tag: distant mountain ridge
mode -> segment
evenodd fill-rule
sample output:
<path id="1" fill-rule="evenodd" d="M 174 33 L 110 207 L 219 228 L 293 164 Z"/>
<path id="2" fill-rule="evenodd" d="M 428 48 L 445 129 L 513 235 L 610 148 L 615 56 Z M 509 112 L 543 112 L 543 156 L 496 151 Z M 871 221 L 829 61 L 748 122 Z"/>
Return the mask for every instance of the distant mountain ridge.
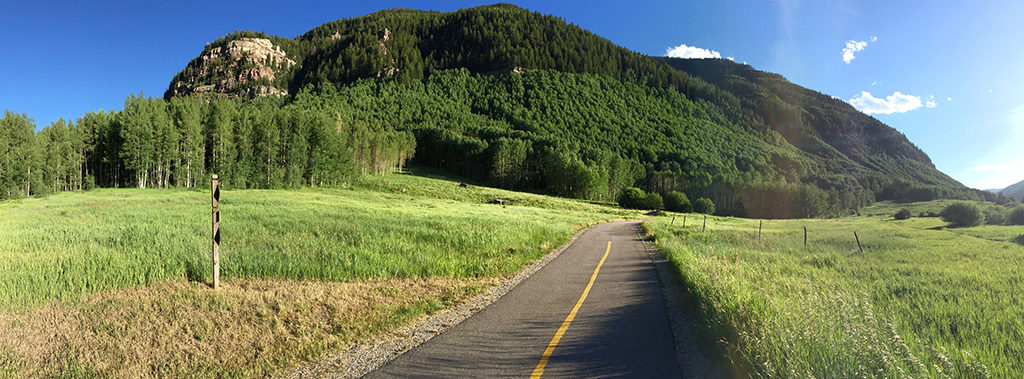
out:
<path id="1" fill-rule="evenodd" d="M 472 79 L 465 87 L 485 86 L 510 106 L 480 103 L 481 96 L 461 97 L 467 115 L 443 117 L 481 117 L 485 125 L 458 126 L 462 121 L 428 121 L 411 116 L 396 127 L 410 129 L 417 137 L 416 161 L 507 186 L 559 193 L 567 189 L 550 184 L 540 163 L 547 145 L 567 151 L 562 165 L 577 161 L 591 177 L 609 168 L 601 156 L 613 154 L 644 167 L 635 183 L 657 192 L 675 190 L 715 199 L 723 213 L 783 217 L 815 215 L 832 211 L 819 209 L 795 214 L 779 214 L 754 203 L 819 199 L 840 209 L 854 209 L 876 199 L 908 201 L 941 198 L 980 198 L 984 196 L 935 169 L 929 157 L 896 130 L 834 98 L 790 83 L 781 76 L 720 59 L 691 60 L 649 57 L 618 46 L 601 37 L 555 17 L 546 16 L 503 3 L 444 13 L 398 9 L 326 23 L 292 39 L 251 32 L 235 32 L 210 44 L 172 80 L 165 98 L 196 94 L 247 98 L 271 94 L 295 94 L 326 82 L 345 88 L 370 79 L 404 94 L 410 83 L 431 83 L 432 77 L 465 80 L 445 73 L 461 69 L 477 75 L 520 76 L 524 79 Z M 582 105 L 596 109 L 593 118 L 579 119 L 570 108 L 545 116 L 542 111 L 568 101 L 557 87 L 542 84 L 546 80 L 577 83 L 590 81 L 578 75 L 595 75 L 654 89 L 640 95 L 630 88 L 597 88 L 622 96 L 641 96 L 644 104 L 673 98 L 677 92 L 686 98 L 665 103 L 688 109 L 684 114 L 665 118 L 656 113 L 676 111 L 661 107 L 628 120 L 602 103 Z M 525 156 L 511 177 L 494 174 L 499 147 L 514 139 Z M 235 40 L 267 40 L 271 46 L 257 55 L 242 52 L 237 59 L 224 54 Z M 630 140 L 616 140 L 587 128 L 602 125 L 601 118 L 622 127 L 606 128 L 606 133 L 636 136 Z M 573 84 L 577 99 L 592 90 Z M 532 100 L 523 98 L 522 85 L 535 94 Z M 564 72 L 570 76 L 550 76 L 543 71 Z M 551 123 L 550 117 L 564 117 L 571 121 Z M 707 138 L 686 131 L 700 128 Z M 377 97 L 366 100 L 377 103 L 392 101 Z"/>
<path id="2" fill-rule="evenodd" d="M 1024 180 L 1002 189 L 997 191 L 997 192 L 1014 199 L 1020 202 L 1024 202 Z"/>

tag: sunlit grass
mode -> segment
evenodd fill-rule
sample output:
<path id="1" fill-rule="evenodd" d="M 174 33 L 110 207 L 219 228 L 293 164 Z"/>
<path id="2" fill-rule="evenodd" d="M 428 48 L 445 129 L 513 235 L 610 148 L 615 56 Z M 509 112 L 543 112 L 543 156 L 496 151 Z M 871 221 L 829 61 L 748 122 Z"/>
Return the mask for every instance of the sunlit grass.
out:
<path id="1" fill-rule="evenodd" d="M 765 220 L 761 242 L 757 240 L 758 220 L 709 217 L 707 232 L 701 233 L 699 223 L 669 225 L 670 218 L 654 218 L 645 224 L 676 267 L 709 321 L 709 341 L 718 341 L 739 369 L 771 377 L 812 376 L 816 377 L 977 376 L 1014 377 L 1024 376 L 1024 367 L 1018 358 L 1024 356 L 1024 299 L 1018 295 L 1024 273 L 1024 247 L 1009 241 L 1024 232 L 1024 226 L 986 226 L 971 228 L 947 228 L 939 218 L 918 218 L 915 211 L 912 219 L 899 221 L 877 215 L 830 220 Z M 913 204 L 914 210 L 941 209 L 941 204 Z M 858 235 L 865 251 L 860 254 L 854 234 Z M 803 246 L 803 229 L 808 228 L 808 245 Z"/>
<path id="2" fill-rule="evenodd" d="M 363 179 L 352 189 L 253 190 L 224 191 L 221 200 L 221 278 L 280 278 L 336 281 L 420 277 L 482 277 L 509 274 L 567 240 L 577 225 L 609 217 L 612 209 L 574 201 L 479 187 L 461 188 L 454 182 L 398 174 Z M 105 189 L 0 203 L 0 307 L 19 307 L 51 300 L 66 300 L 102 290 L 150 285 L 169 279 L 180 278 L 196 281 L 211 280 L 210 203 L 208 191 Z M 506 207 L 486 203 L 498 196 L 515 199 L 514 205 Z"/>
<path id="3" fill-rule="evenodd" d="M 320 359 L 355 342 L 371 340 L 417 317 L 460 302 L 564 243 L 579 227 L 603 219 L 637 214 L 582 202 L 475 186 L 463 189 L 458 182 L 401 174 L 362 177 L 348 189 L 254 190 L 224 191 L 221 200 L 221 247 L 222 289 L 214 291 L 206 285 L 211 279 L 210 200 L 208 191 L 107 189 L 0 203 L 0 377 L 184 377 L 239 377 L 275 375 L 292 366 Z M 510 206 L 488 204 L 496 198 L 513 200 Z"/>

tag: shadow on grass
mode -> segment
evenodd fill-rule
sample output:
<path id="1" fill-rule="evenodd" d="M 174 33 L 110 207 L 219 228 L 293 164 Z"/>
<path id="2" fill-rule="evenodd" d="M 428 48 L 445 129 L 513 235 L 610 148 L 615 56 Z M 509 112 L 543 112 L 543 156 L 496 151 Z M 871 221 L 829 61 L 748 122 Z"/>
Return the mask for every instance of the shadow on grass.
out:
<path id="1" fill-rule="evenodd" d="M 211 287 L 213 286 L 212 281 L 208 281 L 206 276 L 208 267 L 200 263 L 193 260 L 185 261 L 185 274 L 187 281 L 192 282 L 205 284 Z"/>
<path id="2" fill-rule="evenodd" d="M 399 173 L 405 175 L 409 175 L 450 181 L 454 182 L 465 183 L 480 186 L 485 184 L 479 181 L 460 176 L 447 170 L 437 168 L 415 165 L 408 165 Z"/>

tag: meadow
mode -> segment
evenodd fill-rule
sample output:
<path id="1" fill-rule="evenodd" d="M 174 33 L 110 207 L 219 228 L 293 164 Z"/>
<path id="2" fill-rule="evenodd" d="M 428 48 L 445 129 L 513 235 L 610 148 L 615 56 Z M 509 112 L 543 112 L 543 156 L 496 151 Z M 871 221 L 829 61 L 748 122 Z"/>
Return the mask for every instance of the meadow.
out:
<path id="1" fill-rule="evenodd" d="M 1024 377 L 1024 301 L 1019 290 L 1024 273 L 1024 247 L 1011 241 L 1024 232 L 1024 226 L 985 226 L 951 229 L 938 217 L 918 217 L 919 213 L 942 210 L 943 202 L 892 205 L 884 202 L 860 210 L 861 216 L 833 219 L 765 220 L 759 241 L 758 230 L 761 220 L 709 217 L 705 232 L 692 214 L 686 227 L 668 217 L 654 217 L 645 223 L 648 232 L 678 270 L 689 294 L 709 323 L 703 339 L 731 361 L 735 369 L 743 375 L 781 377 Z M 914 217 L 896 221 L 890 216 L 903 206 L 911 209 Z M 807 243 L 804 247 L 804 227 L 808 230 Z M 854 232 L 859 236 L 863 253 L 858 246 Z"/>
<path id="2" fill-rule="evenodd" d="M 475 186 L 463 188 L 453 181 L 402 174 L 363 177 L 347 188 L 279 190 L 224 190 L 221 199 L 221 277 L 224 288 L 215 292 L 207 286 L 211 279 L 209 190 L 137 189 L 97 189 L 0 203 L 0 330 L 0 374 L 35 375 L 161 376 L 202 372 L 210 376 L 237 375 L 265 375 L 292 364 L 310 359 L 468 297 L 561 245 L 578 229 L 594 221 L 626 215 L 607 206 Z M 496 198 L 513 200 L 509 206 L 488 203 Z M 162 359 L 141 359 L 148 352 Z M 182 343 L 179 332 L 193 337 Z M 227 345 L 209 345 L 214 341 L 228 341 Z M 242 327 L 230 321 L 246 319 Z"/>

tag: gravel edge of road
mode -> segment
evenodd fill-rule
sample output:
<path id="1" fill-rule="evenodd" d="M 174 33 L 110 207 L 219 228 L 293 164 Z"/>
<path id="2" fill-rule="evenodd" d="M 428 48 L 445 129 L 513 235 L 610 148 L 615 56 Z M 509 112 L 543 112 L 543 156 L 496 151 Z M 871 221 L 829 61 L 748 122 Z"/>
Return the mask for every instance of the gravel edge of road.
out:
<path id="1" fill-rule="evenodd" d="M 710 360 L 700 349 L 700 344 L 695 328 L 699 321 L 699 317 L 696 312 L 683 298 L 684 289 L 678 273 L 672 267 L 666 256 L 655 246 L 647 241 L 641 221 L 637 226 L 637 232 L 643 246 L 656 269 L 660 284 L 663 299 L 668 315 L 676 350 L 677 359 L 682 377 L 687 378 L 730 378 L 727 368 Z"/>
<path id="2" fill-rule="evenodd" d="M 590 225 L 578 231 L 563 245 L 521 270 L 511 277 L 475 296 L 457 305 L 420 318 L 408 324 L 399 327 L 376 340 L 353 344 L 341 352 L 330 355 L 316 362 L 299 367 L 291 368 L 276 377 L 285 378 L 319 378 L 323 377 L 342 378 L 357 378 L 367 374 L 384 365 L 409 350 L 431 339 L 465 320 L 497 300 L 556 258 L 577 240 L 597 225 L 605 223 L 626 220 L 604 220 Z"/>

